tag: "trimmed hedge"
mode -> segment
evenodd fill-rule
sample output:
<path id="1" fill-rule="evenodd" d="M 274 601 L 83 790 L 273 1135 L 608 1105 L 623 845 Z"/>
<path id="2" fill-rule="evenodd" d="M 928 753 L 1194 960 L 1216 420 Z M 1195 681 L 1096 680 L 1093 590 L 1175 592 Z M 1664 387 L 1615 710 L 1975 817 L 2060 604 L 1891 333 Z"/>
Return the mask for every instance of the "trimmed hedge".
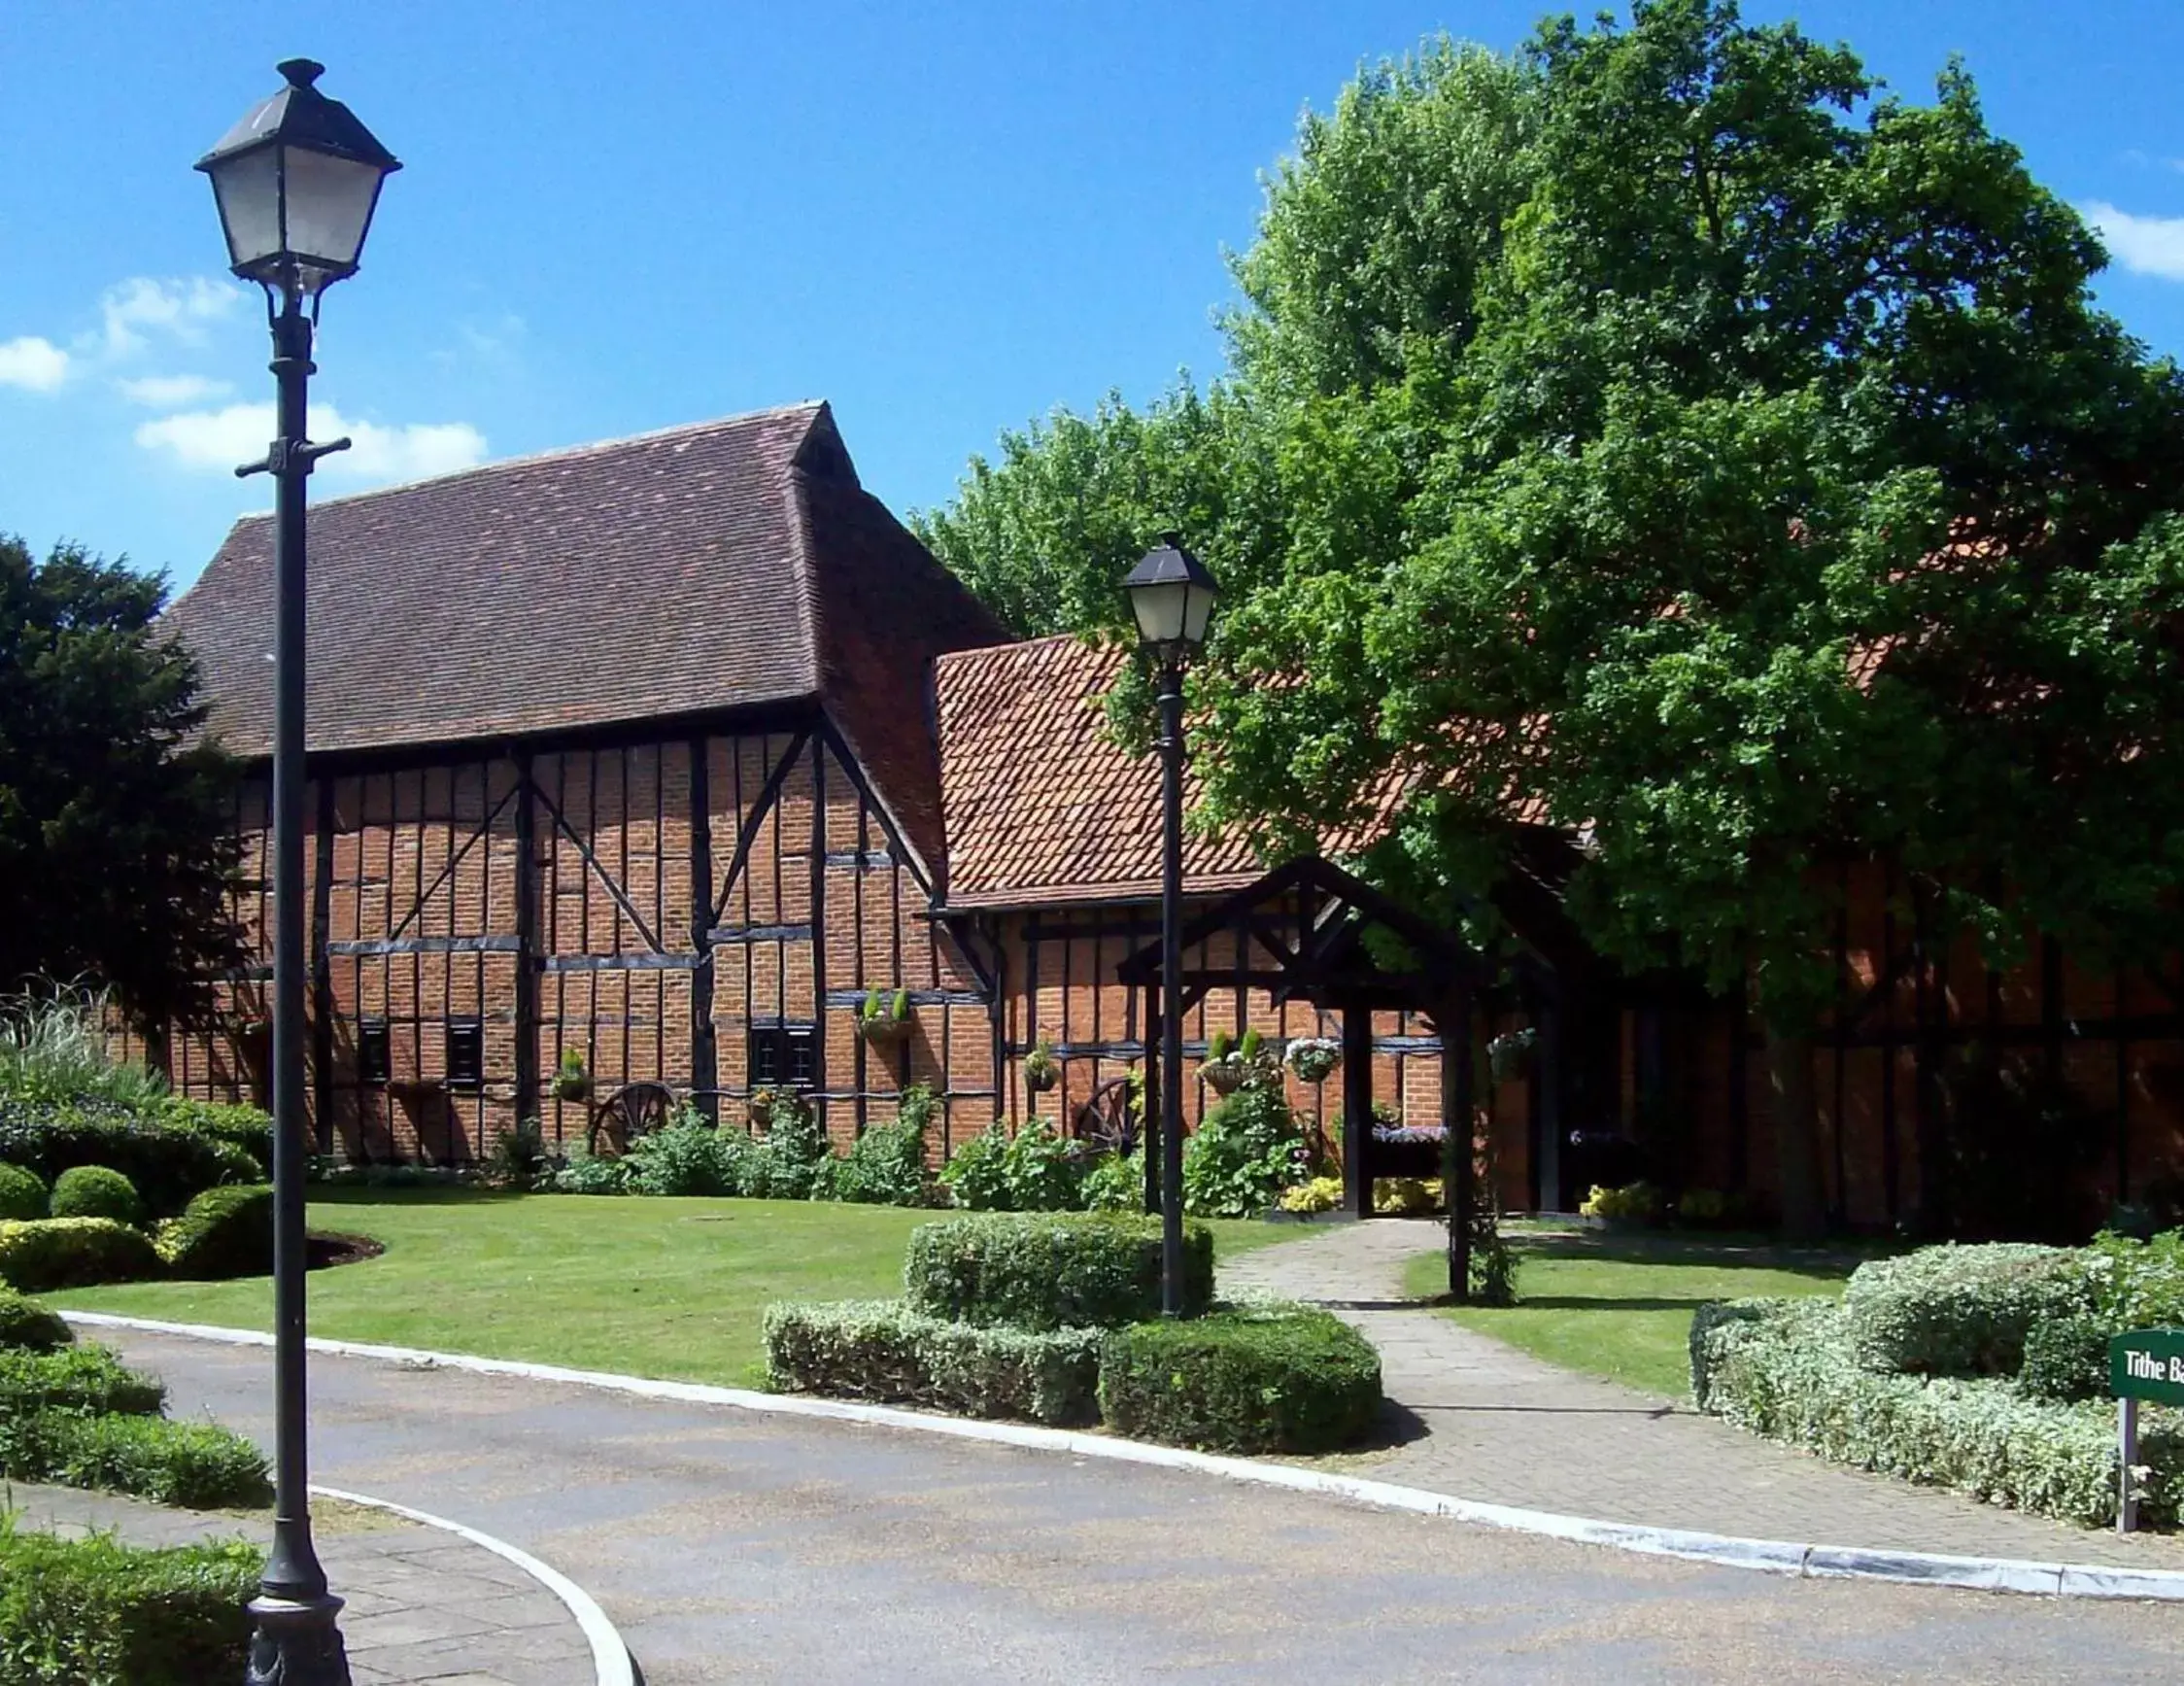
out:
<path id="1" fill-rule="evenodd" d="M 909 1307 L 929 1317 L 1039 1330 L 1122 1325 L 1159 1315 L 1162 1238 L 1158 1221 L 1119 1214 L 976 1214 L 923 1224 L 912 1232 L 905 1255 L 904 1281 Z M 1212 1233 L 1201 1223 L 1185 1225 L 1185 1312 L 1201 1312 L 1213 1297 Z"/>
<path id="2" fill-rule="evenodd" d="M 2092 1310 L 2075 1253 L 2016 1242 L 1984 1245 L 1928 1247 L 1904 1256 L 1862 1263 L 1851 1276 L 1842 1301 L 1855 1357 L 1863 1367 L 1879 1372 L 2004 1376 L 2018 1373 L 2027 1333 L 2036 1323 Z"/>
<path id="3" fill-rule="evenodd" d="M 1383 1400 L 1379 1354 L 1365 1338 L 1328 1312 L 1300 1306 L 1237 1309 L 1199 1319 L 1142 1323 L 1109 1333 L 1102 1348 L 1098 1398 L 1107 1426 L 1122 1434 L 1206 1450 L 1241 1453 L 1329 1451 L 1350 1443 L 1371 1429 Z"/>
<path id="4" fill-rule="evenodd" d="M 1989 1501 L 2093 1527 L 2112 1521 L 2118 1488 L 2113 1412 L 2103 1403 L 2060 1404 L 2029 1397 L 2007 1379 L 1926 1377 L 1878 1371 L 1860 1363 L 1858 1331 L 1849 1311 L 1822 1298 L 1707 1306 L 1694 1321 L 1693 1392 L 1703 1409 L 1763 1435 L 1803 1447 L 1826 1458 L 1913 1481 L 1950 1488 Z M 2174 1520 L 2184 1484 L 2184 1416 L 2156 1409 L 2144 1416 L 2140 1457 L 2150 1472 L 2142 1488 L 2142 1514 L 2153 1523 Z"/>
<path id="5" fill-rule="evenodd" d="M 47 1409 L 137 1416 L 158 1415 L 165 1401 L 165 1387 L 156 1379 L 128 1369 L 112 1351 L 94 1344 L 49 1352 L 0 1351 L 0 1419 Z"/>
<path id="6" fill-rule="evenodd" d="M 154 1118 L 166 1127 L 190 1132 L 227 1145 L 249 1154 L 258 1169 L 250 1180 L 256 1181 L 270 1175 L 273 1155 L 273 1121 L 268 1114 L 255 1107 L 209 1102 L 181 1096 L 168 1096 L 160 1103 Z"/>
<path id="7" fill-rule="evenodd" d="M 62 1218 L 0 1223 L 0 1280 L 21 1291 L 35 1293 L 60 1289 L 137 1280 L 160 1275 L 161 1262 L 149 1236 L 125 1223 L 103 1218 Z"/>
<path id="8" fill-rule="evenodd" d="M 2027 1334 L 2019 1379 L 2020 1390 L 2030 1397 L 2055 1401 L 2084 1400 L 2104 1397 L 2110 1385 L 2109 1348 L 2112 1331 L 2100 1318 L 2080 1314 L 2037 1324 Z"/>
<path id="9" fill-rule="evenodd" d="M 260 1506 L 273 1497 L 264 1458 L 251 1441 L 211 1424 L 180 1423 L 154 1416 L 86 1416 L 63 1410 L 44 1410 L 12 1417 L 0 1415 L 0 1473 L 14 1480 L 51 1482 L 140 1497 L 161 1503 L 194 1509 Z"/>
<path id="10" fill-rule="evenodd" d="M 253 1620 L 245 1606 L 256 1593 L 264 1559 L 256 1547 L 241 1541 L 152 1550 L 127 1547 L 107 1534 L 72 1539 L 18 1530 L 0 1523 L 0 1668 L 14 1686 L 193 1686 L 244 1677 Z"/>
<path id="11" fill-rule="evenodd" d="M 191 1281 L 269 1274 L 272 1269 L 273 1232 L 273 1191 L 268 1186 L 251 1186 L 211 1188 L 192 1199 L 185 1213 L 161 1225 L 157 1234 L 157 1256 L 172 1275 Z"/>
<path id="12" fill-rule="evenodd" d="M 1087 1328 L 1038 1332 L 951 1322 L 921 1315 L 898 1301 L 782 1304 L 768 1307 L 763 1324 L 768 1384 L 778 1390 L 925 1405 L 972 1416 L 1016 1418 L 1050 1424 L 1086 1423 L 1094 1418 L 1100 1333 Z"/>
<path id="13" fill-rule="evenodd" d="M 122 1173 L 104 1166 L 86 1165 L 72 1168 L 61 1175 L 52 1188 L 50 1204 L 51 1215 L 55 1218 L 104 1218 L 133 1225 L 143 1222 L 144 1204 L 130 1181 Z"/>
<path id="14" fill-rule="evenodd" d="M 256 1182 L 264 1175 L 250 1153 L 233 1143 L 188 1129 L 166 1126 L 152 1117 L 113 1108 L 30 1106 L 0 1103 L 0 1160 L 29 1169 L 50 1185 L 65 1171 L 84 1165 L 102 1165 L 123 1173 L 137 1188 L 154 1217 L 178 1213 L 197 1192 L 230 1182 Z"/>
<path id="15" fill-rule="evenodd" d="M 0 1351 L 13 1349 L 41 1352 L 66 1348 L 74 1342 L 74 1334 L 67 1323 L 54 1312 L 12 1288 L 0 1286 Z"/>
<path id="16" fill-rule="evenodd" d="M 28 1221 L 48 1217 L 50 1209 L 47 1186 L 35 1173 L 17 1165 L 0 1163 L 0 1221 Z"/>

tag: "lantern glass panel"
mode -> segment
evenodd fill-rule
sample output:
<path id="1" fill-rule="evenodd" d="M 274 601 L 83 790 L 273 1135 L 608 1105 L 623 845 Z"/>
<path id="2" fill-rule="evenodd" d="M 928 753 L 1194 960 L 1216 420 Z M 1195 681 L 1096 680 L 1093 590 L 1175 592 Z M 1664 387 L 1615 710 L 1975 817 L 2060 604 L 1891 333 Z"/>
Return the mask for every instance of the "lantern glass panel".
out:
<path id="1" fill-rule="evenodd" d="M 256 151 L 233 155 L 217 162 L 210 170 L 218 207 L 229 248 L 231 267 L 240 272 L 254 272 L 278 258 L 283 249 L 281 218 L 280 148 L 266 147 Z"/>
<path id="2" fill-rule="evenodd" d="M 1190 589 L 1182 580 L 1136 586 L 1131 589 L 1132 607 L 1143 640 L 1148 644 L 1165 645 L 1174 643 L 1184 636 Z"/>
<path id="3" fill-rule="evenodd" d="M 384 172 L 376 165 L 293 147 L 285 148 L 285 190 L 287 249 L 306 267 L 345 273 L 355 268 Z"/>

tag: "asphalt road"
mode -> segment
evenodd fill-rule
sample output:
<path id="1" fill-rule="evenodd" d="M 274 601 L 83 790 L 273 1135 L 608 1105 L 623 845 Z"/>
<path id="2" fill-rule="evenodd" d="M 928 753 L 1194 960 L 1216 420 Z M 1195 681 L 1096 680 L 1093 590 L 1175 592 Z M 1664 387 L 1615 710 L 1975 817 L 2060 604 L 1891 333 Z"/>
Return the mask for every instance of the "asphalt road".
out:
<path id="1" fill-rule="evenodd" d="M 908 1433 L 628 1398 L 569 1387 L 314 1358 L 314 1478 L 463 1520 L 533 1552 L 586 1586 L 621 1628 L 650 1686 L 720 1681 L 967 1683 L 1539 1681 L 1543 1682 L 2175 1681 L 2184 1671 L 2184 1609 L 1785 1578 L 1614 1553 L 1141 1466 L 990 1447 Z M 268 1352 L 103 1330 L 98 1336 L 167 1379 L 176 1416 L 205 1413 L 265 1440 L 270 1432 Z"/>

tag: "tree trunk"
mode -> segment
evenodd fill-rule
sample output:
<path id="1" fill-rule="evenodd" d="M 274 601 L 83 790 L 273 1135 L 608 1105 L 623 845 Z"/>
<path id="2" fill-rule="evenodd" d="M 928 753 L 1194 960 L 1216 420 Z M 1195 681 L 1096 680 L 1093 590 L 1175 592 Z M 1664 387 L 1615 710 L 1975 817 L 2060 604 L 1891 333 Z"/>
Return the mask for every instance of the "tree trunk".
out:
<path id="1" fill-rule="evenodd" d="M 1813 1044 L 1811 1036 L 1784 1034 L 1770 1025 L 1764 1036 L 1778 1163 L 1778 1187 L 1784 1238 L 1792 1243 L 1809 1243 L 1825 1237 L 1826 1218 L 1819 1168 L 1817 1104 L 1812 1073 Z"/>

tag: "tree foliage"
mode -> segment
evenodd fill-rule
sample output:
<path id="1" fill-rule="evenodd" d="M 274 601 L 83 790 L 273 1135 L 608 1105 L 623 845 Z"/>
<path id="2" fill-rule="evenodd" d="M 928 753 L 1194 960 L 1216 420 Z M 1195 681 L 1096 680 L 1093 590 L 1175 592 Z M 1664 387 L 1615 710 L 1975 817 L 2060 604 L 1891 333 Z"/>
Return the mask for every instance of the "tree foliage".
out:
<path id="1" fill-rule="evenodd" d="M 204 721 L 192 660 L 156 632 L 162 582 L 64 545 L 38 563 L 20 540 L 0 535 L 0 988 L 83 979 L 114 987 L 131 1011 L 149 1019 L 194 1013 L 203 1007 L 210 978 L 241 958 L 228 902 L 234 868 L 231 761 L 195 736 Z"/>
<path id="2" fill-rule="evenodd" d="M 1250 449 L 1259 550 L 1234 581 L 1198 686 L 1209 814 L 1281 849 L 1328 834 L 1397 780 L 1411 795 L 1367 869 L 1423 902 L 1480 881 L 1525 814 L 1585 840 L 1570 904 L 1598 946 L 1632 965 L 1689 965 L 1723 987 L 1750 973 L 1778 1034 L 1809 1029 L 1833 987 L 1827 956 L 1837 860 L 1882 854 L 1902 865 L 1932 935 L 1971 928 L 2000 960 L 2032 929 L 2110 958 L 2156 951 L 2180 938 L 2174 888 L 2184 869 L 2184 775 L 2172 722 L 2184 716 L 2183 382 L 2091 302 L 2099 241 L 1987 126 L 1970 78 L 1951 64 L 1924 105 L 1881 92 L 1849 49 L 1743 19 L 1732 0 L 1637 0 L 1626 22 L 1550 20 L 1510 59 L 1441 45 L 1359 79 L 1271 179 L 1258 240 L 1236 266 L 1249 305 L 1234 319 L 1222 402 Z M 1076 480 L 1042 439 L 983 482 L 968 482 L 956 513 L 1040 499 L 1066 507 Z M 1113 405 L 1102 415 L 1102 483 L 1128 478 L 1136 440 Z M 1110 580 L 1126 557 L 1081 551 L 1075 565 Z"/>

